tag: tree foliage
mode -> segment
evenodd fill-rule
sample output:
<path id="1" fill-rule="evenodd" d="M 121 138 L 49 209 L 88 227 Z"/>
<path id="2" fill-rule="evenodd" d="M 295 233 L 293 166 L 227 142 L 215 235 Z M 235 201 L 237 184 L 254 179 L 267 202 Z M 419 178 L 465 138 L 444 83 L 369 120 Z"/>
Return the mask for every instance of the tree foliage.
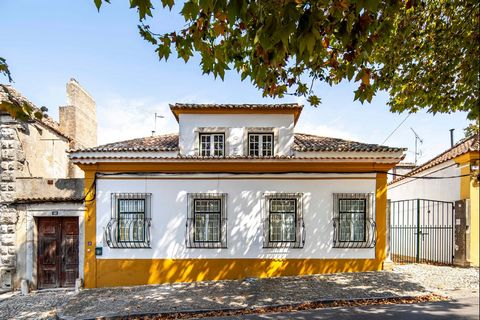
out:
<path id="1" fill-rule="evenodd" d="M 471 120 L 479 117 L 479 30 L 480 4 L 471 0 L 405 0 L 263 0 L 259 1 L 239 0 L 157 0 L 163 8 L 171 10 L 176 6 L 186 22 L 182 28 L 158 35 L 149 25 L 155 13 L 152 0 L 130 0 L 130 7 L 138 12 L 140 35 L 154 46 L 159 58 L 166 61 L 173 53 L 186 62 L 195 55 L 199 55 L 202 72 L 223 79 L 228 70 L 233 69 L 263 92 L 264 96 L 281 97 L 288 95 L 305 96 L 310 104 L 316 106 L 321 103 L 320 95 L 315 93 L 315 83 L 321 82 L 335 85 L 346 79 L 358 83 L 353 99 L 370 102 L 379 89 L 390 93 L 389 106 L 392 112 L 415 112 L 423 108 L 432 113 L 466 111 Z M 111 0 L 93 0 L 98 9 Z"/>

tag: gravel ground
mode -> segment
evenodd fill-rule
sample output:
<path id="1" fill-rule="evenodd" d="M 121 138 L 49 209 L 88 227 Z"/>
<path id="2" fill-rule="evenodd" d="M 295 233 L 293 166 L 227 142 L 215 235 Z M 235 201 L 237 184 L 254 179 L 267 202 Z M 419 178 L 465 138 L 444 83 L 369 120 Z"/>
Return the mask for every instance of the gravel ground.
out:
<path id="1" fill-rule="evenodd" d="M 42 291 L 23 296 L 17 292 L 0 295 L 0 319 L 55 319 L 56 314 L 67 317 L 80 318 L 121 314 L 134 314 L 183 311 L 197 309 L 208 309 L 215 310 L 227 308 L 240 308 L 295 303 L 325 299 L 342 299 L 384 297 L 415 296 L 434 293 L 452 297 L 478 295 L 479 268 L 459 268 L 425 265 L 398 265 L 391 271 L 335 274 L 261 279 L 247 279 L 243 281 L 227 281 L 167 284 L 163 285 L 95 289 L 82 291 L 76 294 L 72 291 Z"/>

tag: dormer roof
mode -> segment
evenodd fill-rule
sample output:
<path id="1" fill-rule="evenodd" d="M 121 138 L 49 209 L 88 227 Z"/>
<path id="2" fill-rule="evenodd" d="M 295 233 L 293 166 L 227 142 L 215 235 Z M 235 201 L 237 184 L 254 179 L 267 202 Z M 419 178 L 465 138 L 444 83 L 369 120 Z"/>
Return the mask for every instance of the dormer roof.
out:
<path id="1" fill-rule="evenodd" d="M 294 114 L 294 122 L 296 123 L 304 106 L 296 103 L 272 104 L 200 104 L 180 103 L 170 104 L 170 108 L 178 122 L 179 120 L 179 115 L 182 114 Z"/>

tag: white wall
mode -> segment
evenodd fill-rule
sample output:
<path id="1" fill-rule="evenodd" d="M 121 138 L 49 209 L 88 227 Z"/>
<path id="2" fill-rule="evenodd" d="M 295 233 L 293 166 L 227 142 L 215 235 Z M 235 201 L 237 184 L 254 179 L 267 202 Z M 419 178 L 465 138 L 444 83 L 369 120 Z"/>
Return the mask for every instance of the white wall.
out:
<path id="1" fill-rule="evenodd" d="M 388 186 L 388 190 L 387 197 L 393 201 L 398 200 L 414 199 L 418 198 L 434 200 L 449 201 L 453 201 L 460 200 L 460 178 L 431 180 L 427 179 L 419 179 L 407 178 Z M 444 177 L 460 175 L 460 170 L 452 159 L 442 164 L 421 172 L 414 176 Z"/>
<path id="2" fill-rule="evenodd" d="M 219 131 L 225 131 L 226 141 L 226 155 L 244 155 L 244 150 L 245 137 L 246 128 L 275 128 L 276 139 L 275 152 L 276 155 L 289 155 L 291 151 L 290 149 L 293 143 L 294 131 L 294 114 L 280 114 L 276 115 L 268 114 L 180 114 L 179 119 L 179 143 L 180 153 L 184 155 L 198 155 L 198 143 L 197 136 L 198 128 L 219 128 Z"/>
<path id="3" fill-rule="evenodd" d="M 333 193 L 375 193 L 375 176 L 371 174 L 362 176 L 359 180 L 337 179 L 346 175 L 305 175 L 301 178 L 309 177 L 313 180 L 287 179 L 270 178 L 266 176 L 247 179 L 242 176 L 233 176 L 223 175 L 209 180 L 161 177 L 149 177 L 145 179 L 110 178 L 97 180 L 97 205 L 96 210 L 97 220 L 97 246 L 103 246 L 103 255 L 98 259 L 119 258 L 154 258 L 158 259 L 167 258 L 375 258 L 375 249 L 333 249 L 333 227 L 332 223 L 333 211 Z M 111 216 L 111 193 L 120 193 L 123 192 L 152 193 L 152 225 L 151 229 L 152 249 L 110 249 L 103 240 L 103 231 Z M 262 195 L 266 192 L 295 192 L 303 193 L 303 213 L 306 229 L 306 239 L 304 249 L 289 248 L 263 249 Z M 187 215 L 187 193 L 213 192 L 227 193 L 228 249 L 190 249 L 185 247 L 185 226 Z"/>

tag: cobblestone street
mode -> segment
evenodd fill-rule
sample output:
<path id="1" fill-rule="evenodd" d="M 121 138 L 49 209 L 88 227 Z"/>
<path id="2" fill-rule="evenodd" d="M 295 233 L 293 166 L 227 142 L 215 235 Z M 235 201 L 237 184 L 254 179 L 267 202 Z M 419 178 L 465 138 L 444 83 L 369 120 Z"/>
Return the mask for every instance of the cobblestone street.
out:
<path id="1" fill-rule="evenodd" d="M 226 281 L 168 284 L 163 285 L 111 288 L 84 290 L 79 293 L 71 291 L 57 291 L 35 292 L 23 297 L 17 292 L 0 295 L 0 319 L 54 319 L 56 315 L 66 319 L 80 319 L 106 316 L 201 310 L 212 310 L 250 308 L 265 306 L 293 304 L 318 300 L 417 296 L 433 293 L 451 297 L 467 295 L 478 295 L 479 270 L 474 268 L 458 268 L 422 265 L 404 265 L 395 267 L 393 271 L 333 274 L 323 275 L 261 279 L 247 279 L 243 281 Z"/>

